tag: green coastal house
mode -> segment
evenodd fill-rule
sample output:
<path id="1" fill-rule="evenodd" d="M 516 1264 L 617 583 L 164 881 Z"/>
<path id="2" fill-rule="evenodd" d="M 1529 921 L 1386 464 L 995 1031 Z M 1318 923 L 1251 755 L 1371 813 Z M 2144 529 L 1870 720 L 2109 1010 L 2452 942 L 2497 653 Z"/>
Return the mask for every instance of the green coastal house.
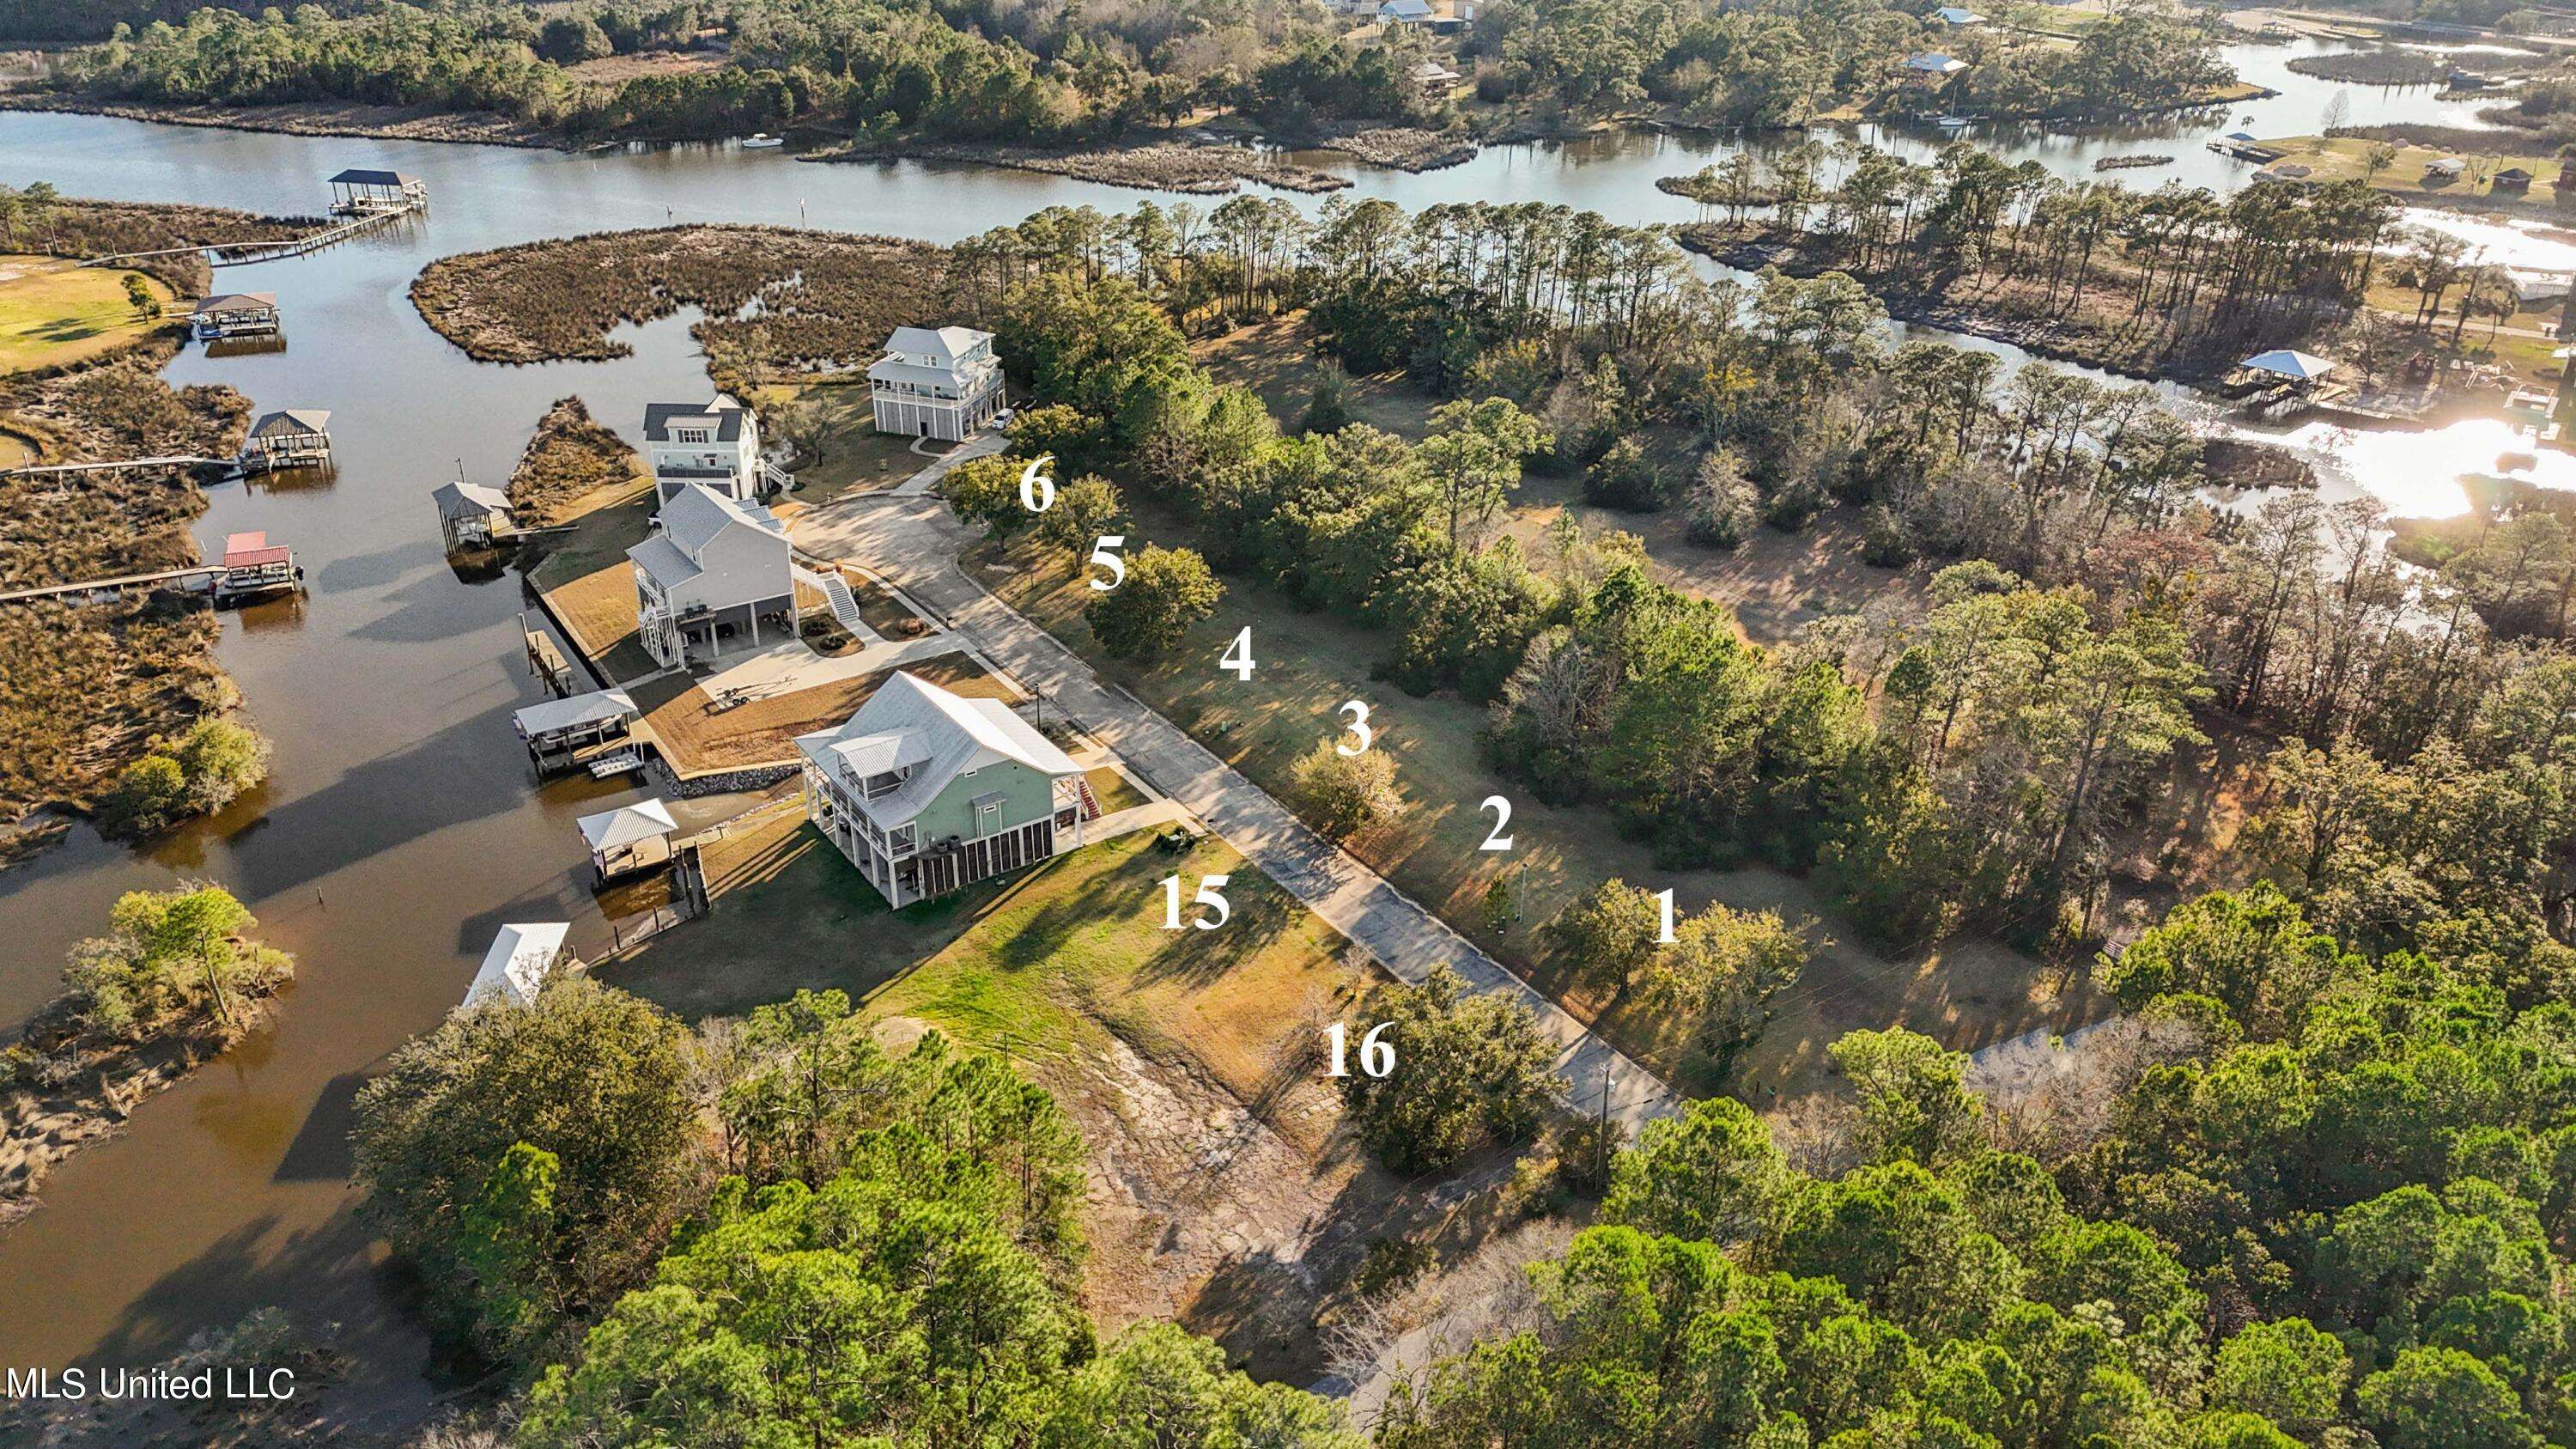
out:
<path id="1" fill-rule="evenodd" d="M 812 821 L 891 904 L 898 908 L 955 891 L 968 883 L 1033 864 L 1081 844 L 1084 824 L 1100 813 L 1080 766 L 998 700 L 965 698 L 899 671 L 841 727 L 798 737 L 807 805 Z"/>

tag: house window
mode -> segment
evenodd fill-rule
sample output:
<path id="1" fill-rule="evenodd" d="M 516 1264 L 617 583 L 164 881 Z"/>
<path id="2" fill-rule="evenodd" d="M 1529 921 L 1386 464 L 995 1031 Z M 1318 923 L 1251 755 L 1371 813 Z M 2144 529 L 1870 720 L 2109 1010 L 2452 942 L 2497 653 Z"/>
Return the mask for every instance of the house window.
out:
<path id="1" fill-rule="evenodd" d="M 683 428 L 676 431 L 679 442 L 694 444 L 705 444 L 711 441 L 710 430 L 703 428 Z"/>
<path id="2" fill-rule="evenodd" d="M 895 828 L 890 834 L 890 848 L 893 853 L 899 854 L 911 851 L 914 847 L 916 827 L 914 823 L 908 822 Z"/>

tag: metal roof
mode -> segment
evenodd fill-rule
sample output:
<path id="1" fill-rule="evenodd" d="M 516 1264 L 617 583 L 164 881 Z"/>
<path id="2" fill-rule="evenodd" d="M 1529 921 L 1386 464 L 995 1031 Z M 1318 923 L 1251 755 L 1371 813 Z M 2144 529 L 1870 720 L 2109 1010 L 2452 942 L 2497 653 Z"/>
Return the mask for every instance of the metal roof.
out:
<path id="1" fill-rule="evenodd" d="M 881 826 L 899 825 L 913 818 L 964 772 L 1002 761 L 1014 762 L 1054 778 L 1081 773 L 1081 767 L 999 700 L 965 698 L 899 670 L 839 730 L 821 731 L 797 738 L 800 752 L 826 770 L 846 759 L 840 752 L 844 745 L 862 746 L 861 759 L 874 767 L 861 773 L 882 773 L 889 758 L 901 763 L 919 762 L 920 767 L 895 791 L 860 804 Z"/>
<path id="2" fill-rule="evenodd" d="M 254 422 L 249 431 L 251 436 L 260 437 L 290 434 L 327 432 L 328 409 L 294 408 L 274 411 L 264 414 Z"/>
<path id="3" fill-rule="evenodd" d="M 497 511 L 509 511 L 511 505 L 505 493 L 487 485 L 477 485 L 459 480 L 445 484 L 433 491 L 433 499 L 444 517 L 474 517 Z"/>
<path id="4" fill-rule="evenodd" d="M 349 168 L 331 177 L 328 184 L 339 185 L 406 186 L 414 183 L 416 178 L 406 173 L 392 170 L 371 168 Z"/>
<path id="5" fill-rule="evenodd" d="M 576 823 L 592 852 L 599 852 L 673 834 L 678 828 L 666 805 L 659 797 L 581 818 Z"/>
<path id="6" fill-rule="evenodd" d="M 2332 360 L 2294 349 L 2276 349 L 2246 359 L 2239 365 L 2248 370 L 2272 374 L 2300 380 L 2313 380 L 2332 370 L 2336 365 Z"/>
<path id="7" fill-rule="evenodd" d="M 232 311 L 274 309 L 278 303 L 274 293 L 256 292 L 212 295 L 202 299 L 195 304 L 194 312 L 200 314 L 212 314 Z"/>
<path id="8" fill-rule="evenodd" d="M 730 443 L 739 441 L 746 412 L 736 404 L 720 400 L 703 404 L 648 403 L 645 410 L 644 433 L 649 442 L 674 442 L 667 434 L 673 426 L 701 423 L 711 430 L 713 441 Z"/>
<path id="9" fill-rule="evenodd" d="M 516 711 L 512 719 L 522 739 L 611 720 L 636 718 L 640 713 L 633 699 L 623 689 L 609 689 L 558 699 L 551 699 Z"/>
<path id="10" fill-rule="evenodd" d="M 269 546 L 264 530 L 231 534 L 227 536 L 222 557 L 223 565 L 228 568 L 254 567 L 266 564 L 288 562 L 291 557 L 290 550 L 283 546 Z"/>
<path id="11" fill-rule="evenodd" d="M 568 923 L 518 923 L 502 925 L 462 1003 L 468 1009 L 495 995 L 510 1005 L 523 1006 L 534 1002 L 563 949 L 570 928 Z"/>

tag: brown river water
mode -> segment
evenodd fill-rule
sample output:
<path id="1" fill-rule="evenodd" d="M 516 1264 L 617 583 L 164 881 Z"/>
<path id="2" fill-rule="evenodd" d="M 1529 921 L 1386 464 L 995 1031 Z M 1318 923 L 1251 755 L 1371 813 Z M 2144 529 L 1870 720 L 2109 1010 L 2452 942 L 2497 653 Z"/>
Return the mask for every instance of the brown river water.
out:
<path id="1" fill-rule="evenodd" d="M 949 241 L 1058 203 L 1125 209 L 1144 194 L 1027 172 L 914 164 L 808 165 L 771 153 L 705 146 L 592 154 L 227 132 L 72 116 L 0 113 L 0 184 L 52 181 L 68 194 L 311 214 L 325 202 L 324 178 L 347 165 L 400 167 L 429 183 L 430 214 L 401 228 L 303 258 L 223 270 L 222 286 L 279 293 L 289 336 L 283 353 L 212 360 L 193 347 L 171 367 L 173 382 L 224 381 L 261 407 L 328 407 L 340 462 L 319 487 L 218 486 L 198 538 L 257 528 L 294 548 L 309 577 L 304 599 L 227 614 L 220 656 L 277 752 L 271 782 L 218 817 L 136 852 L 82 830 L 30 865 L 0 873 L 0 1023 L 15 1022 L 53 993 L 64 954 L 121 892 L 205 876 L 241 895 L 302 969 L 273 1026 L 137 1112 L 124 1135 L 72 1158 L 45 1185 L 42 1210 L 0 1236 L 0 1366 L 131 1365 L 167 1357 L 194 1331 L 276 1303 L 307 1323 L 335 1322 L 372 1395 L 396 1405 L 426 1394 L 426 1343 L 387 1294 L 377 1249 L 353 1220 L 346 1119 L 354 1088 L 388 1052 L 454 1007 L 499 923 L 571 918 L 577 948 L 605 943 L 573 818 L 641 792 L 580 782 L 535 787 L 511 733 L 509 712 L 541 696 L 520 663 L 518 580 L 464 583 L 443 562 L 429 491 L 456 474 L 499 484 L 551 399 L 579 392 L 596 416 L 634 437 L 646 400 L 698 398 L 709 386 L 682 317 L 635 329 L 633 358 L 513 368 L 473 364 L 419 321 L 404 288 L 431 257 L 552 236 L 689 221 L 793 223 Z M 1469 164 L 1421 176 L 1351 167 L 1355 196 L 1386 195 L 1410 207 L 1470 199 L 1560 201 L 1632 222 L 1690 220 L 1693 209 L 1652 182 L 1723 156 L 1715 139 L 1625 135 L 1563 146 L 1491 148 Z M 2076 176 L 2096 158 L 2164 144 L 2183 164 L 2120 179 L 2237 186 L 2245 169 L 2199 148 L 2237 116 L 2205 115 L 2075 135 L 2001 134 L 1978 141 Z M 2261 104 L 2260 134 L 2310 129 L 2335 90 L 2279 69 L 2294 49 L 2246 49 L 2235 57 L 2251 76 L 2291 92 Z M 2412 93 L 2352 88 L 2354 118 L 2465 120 L 2465 113 Z M 685 805 L 684 823 L 730 813 L 719 799 Z M 1937 137 L 1878 137 L 1920 156 Z"/>

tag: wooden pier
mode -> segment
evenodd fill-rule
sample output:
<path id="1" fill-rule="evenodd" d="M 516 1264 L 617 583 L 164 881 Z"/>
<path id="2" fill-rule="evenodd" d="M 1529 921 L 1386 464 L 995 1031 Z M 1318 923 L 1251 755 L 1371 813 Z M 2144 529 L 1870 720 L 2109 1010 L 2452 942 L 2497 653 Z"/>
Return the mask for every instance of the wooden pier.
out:
<path id="1" fill-rule="evenodd" d="M 135 574 L 0 592 L 0 604 L 23 602 L 77 595 L 97 596 L 86 601 L 122 596 L 128 589 L 178 587 L 183 581 L 202 580 L 198 585 L 181 588 L 183 592 L 213 594 L 216 580 L 226 572 L 223 565 L 216 564 Z"/>
<path id="2" fill-rule="evenodd" d="M 553 695 L 559 698 L 568 697 L 575 692 L 572 667 L 554 641 L 548 635 L 529 627 L 523 612 L 520 618 L 525 656 L 532 674 L 543 681 Z"/>

